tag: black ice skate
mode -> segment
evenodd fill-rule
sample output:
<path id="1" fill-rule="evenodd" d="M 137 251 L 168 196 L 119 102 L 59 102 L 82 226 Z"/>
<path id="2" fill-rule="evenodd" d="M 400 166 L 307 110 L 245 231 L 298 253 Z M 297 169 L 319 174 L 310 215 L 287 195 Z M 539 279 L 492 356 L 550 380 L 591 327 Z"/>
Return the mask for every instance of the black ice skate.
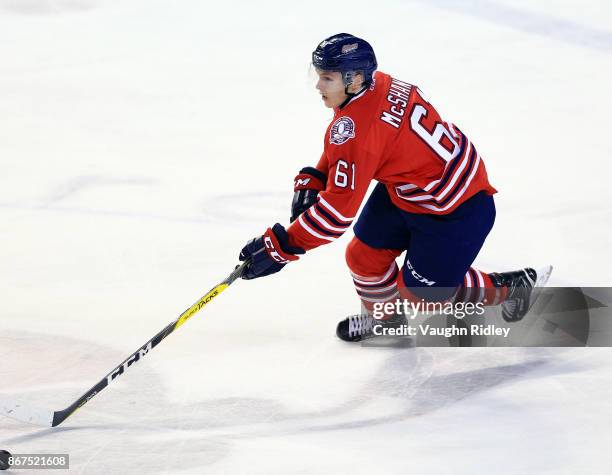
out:
<path id="1" fill-rule="evenodd" d="M 501 273 L 491 273 L 489 275 L 495 287 L 507 287 L 508 291 L 506 298 L 502 304 L 502 317 L 508 322 L 515 322 L 521 320 L 527 313 L 537 298 L 537 294 L 534 295 L 534 289 L 545 285 L 552 271 L 552 265 L 537 271 L 531 268 L 525 268 L 521 270 Z"/>
<path id="2" fill-rule="evenodd" d="M 341 340 L 349 342 L 356 342 L 377 336 L 373 332 L 374 325 L 382 325 L 387 328 L 392 327 L 397 328 L 406 323 L 405 317 L 397 314 L 386 320 L 382 320 L 376 319 L 366 314 L 359 314 L 350 316 L 339 322 L 336 330 L 336 334 Z"/>

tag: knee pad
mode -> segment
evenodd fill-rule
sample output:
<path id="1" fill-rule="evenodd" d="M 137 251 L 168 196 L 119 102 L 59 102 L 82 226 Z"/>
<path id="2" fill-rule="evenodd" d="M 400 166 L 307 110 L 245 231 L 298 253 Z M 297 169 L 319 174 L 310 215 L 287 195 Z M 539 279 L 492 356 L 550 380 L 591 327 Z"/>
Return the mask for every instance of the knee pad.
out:
<path id="1" fill-rule="evenodd" d="M 371 276 L 378 276 L 387 272 L 392 263 L 401 254 L 402 250 L 384 249 L 379 249 L 371 247 L 361 241 L 356 237 L 353 238 L 346 248 L 345 257 L 347 265 L 352 273 L 357 275 L 366 277 Z"/>

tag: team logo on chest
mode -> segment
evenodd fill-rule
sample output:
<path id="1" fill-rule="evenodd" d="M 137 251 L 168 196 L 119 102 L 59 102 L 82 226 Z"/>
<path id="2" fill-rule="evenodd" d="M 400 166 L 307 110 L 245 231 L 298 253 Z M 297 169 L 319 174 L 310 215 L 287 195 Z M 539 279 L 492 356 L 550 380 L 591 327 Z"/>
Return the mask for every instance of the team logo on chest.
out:
<path id="1" fill-rule="evenodd" d="M 355 137 L 355 125 L 353 121 L 350 117 L 344 116 L 337 119 L 332 125 L 330 131 L 330 135 L 329 140 L 331 144 L 341 145 L 350 139 Z"/>

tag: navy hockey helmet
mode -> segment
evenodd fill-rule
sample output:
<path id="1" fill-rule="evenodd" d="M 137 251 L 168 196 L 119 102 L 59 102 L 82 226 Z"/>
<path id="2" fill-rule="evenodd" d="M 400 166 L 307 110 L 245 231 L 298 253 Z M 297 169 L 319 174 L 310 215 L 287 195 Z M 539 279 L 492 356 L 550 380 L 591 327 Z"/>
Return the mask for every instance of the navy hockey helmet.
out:
<path id="1" fill-rule="evenodd" d="M 312 62 L 313 66 L 320 70 L 341 72 L 344 84 L 348 87 L 352 82 L 354 74 L 360 72 L 364 75 L 364 84 L 369 84 L 372 82 L 373 74 L 377 67 L 377 62 L 372 46 L 366 41 L 347 33 L 339 33 L 323 40 L 312 53 Z"/>

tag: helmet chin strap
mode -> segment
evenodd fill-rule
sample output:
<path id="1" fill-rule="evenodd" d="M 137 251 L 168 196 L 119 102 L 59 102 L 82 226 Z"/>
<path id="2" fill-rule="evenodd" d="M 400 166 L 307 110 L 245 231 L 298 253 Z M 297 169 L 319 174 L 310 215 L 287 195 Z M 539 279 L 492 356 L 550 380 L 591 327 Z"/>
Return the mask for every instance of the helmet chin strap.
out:
<path id="1" fill-rule="evenodd" d="M 341 109 L 349 103 L 353 97 L 357 96 L 370 86 L 369 85 L 368 83 L 364 83 L 361 88 L 357 92 L 353 93 L 349 92 L 349 88 L 352 84 L 352 82 L 346 85 L 344 90 L 345 94 L 347 97 L 337 108 Z"/>
<path id="2" fill-rule="evenodd" d="M 344 91 L 347 98 L 337 107 L 340 109 L 347 105 L 351 100 L 354 97 L 362 92 L 369 87 L 370 83 L 368 82 L 363 82 L 361 88 L 357 92 L 353 93 L 349 92 L 349 88 L 353 83 L 354 76 L 355 72 L 353 71 L 348 71 L 343 74 L 343 81 L 345 85 Z"/>

